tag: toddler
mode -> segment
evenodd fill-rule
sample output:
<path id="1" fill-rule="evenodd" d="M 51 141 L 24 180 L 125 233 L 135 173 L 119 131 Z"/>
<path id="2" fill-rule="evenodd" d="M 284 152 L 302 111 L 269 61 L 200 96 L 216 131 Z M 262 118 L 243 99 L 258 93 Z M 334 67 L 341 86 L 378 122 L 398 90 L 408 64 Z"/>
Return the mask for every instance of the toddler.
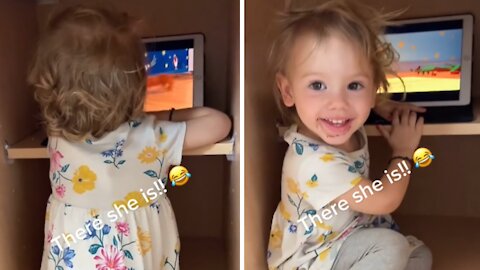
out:
<path id="1" fill-rule="evenodd" d="M 383 190 L 360 201 L 355 195 L 361 194 L 360 186 L 372 188 L 372 181 L 368 179 L 369 157 L 366 132 L 363 127 L 371 109 L 375 107 L 377 89 L 388 90 L 386 74 L 395 55 L 390 46 L 379 38 L 380 31 L 385 24 L 385 17 L 370 8 L 343 1 L 332 1 L 308 10 L 293 11 L 282 15 L 279 34 L 273 45 L 270 58 L 275 77 L 275 96 L 284 120 L 292 125 L 283 137 L 289 144 L 283 163 L 281 200 L 273 217 L 267 257 L 270 269 L 341 269 L 379 269 L 384 270 L 431 269 L 431 255 L 429 249 L 421 242 L 412 237 L 406 237 L 395 230 L 397 226 L 389 215 L 400 205 L 410 180 L 409 174 L 391 185 L 383 175 Z M 393 151 L 387 172 L 397 169 L 397 162 L 409 161 L 420 140 L 424 121 L 415 114 L 424 110 L 413 106 L 383 100 L 379 106 L 379 113 L 392 121 L 392 128 L 379 127 L 381 132 L 387 140 Z"/>

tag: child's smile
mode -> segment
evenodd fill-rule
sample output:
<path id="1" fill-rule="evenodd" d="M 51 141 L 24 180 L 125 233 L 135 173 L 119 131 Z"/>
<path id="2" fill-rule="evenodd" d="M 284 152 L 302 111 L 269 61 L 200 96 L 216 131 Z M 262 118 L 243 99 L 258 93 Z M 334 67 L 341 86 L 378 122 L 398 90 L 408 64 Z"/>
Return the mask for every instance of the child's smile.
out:
<path id="1" fill-rule="evenodd" d="M 333 33 L 320 42 L 316 36 L 307 33 L 299 37 L 295 42 L 290 52 L 285 73 L 277 76 L 277 80 L 285 105 L 289 107 L 295 106 L 296 111 L 300 119 L 299 130 L 309 136 L 340 148 L 347 148 L 351 143 L 350 138 L 365 122 L 374 103 L 376 89 L 373 82 L 372 70 L 366 59 L 363 52 L 351 41 L 339 34 Z"/>
<path id="2" fill-rule="evenodd" d="M 338 136 L 347 132 L 351 127 L 351 125 L 352 119 L 348 118 L 338 119 L 340 118 L 320 118 L 320 122 L 323 126 L 325 130 L 329 131 L 330 134 L 334 134 L 333 137 Z"/>

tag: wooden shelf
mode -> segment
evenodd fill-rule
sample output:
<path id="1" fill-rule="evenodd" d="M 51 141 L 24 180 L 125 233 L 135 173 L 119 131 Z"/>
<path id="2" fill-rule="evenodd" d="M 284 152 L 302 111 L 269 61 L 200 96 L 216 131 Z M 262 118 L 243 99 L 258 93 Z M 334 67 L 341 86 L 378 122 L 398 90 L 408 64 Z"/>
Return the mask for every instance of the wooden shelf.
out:
<path id="1" fill-rule="evenodd" d="M 442 135 L 480 135 L 480 100 L 476 99 L 474 103 L 474 119 L 472 122 L 456 123 L 429 124 L 424 124 L 423 136 Z M 381 136 L 375 125 L 364 125 L 368 136 Z M 283 136 L 284 132 L 288 129 L 288 127 L 282 126 L 277 126 L 280 136 Z"/>
<path id="2" fill-rule="evenodd" d="M 9 146 L 7 150 L 8 158 L 11 159 L 43 159 L 49 158 L 47 148 L 42 146 L 41 147 L 41 142 L 47 137 L 43 131 L 38 131 L 21 141 L 16 144 Z M 184 152 L 183 155 L 187 156 L 210 155 L 229 155 L 233 154 L 233 141 L 229 140 L 224 140 L 224 141 L 217 143 L 213 145 L 190 150 Z"/>

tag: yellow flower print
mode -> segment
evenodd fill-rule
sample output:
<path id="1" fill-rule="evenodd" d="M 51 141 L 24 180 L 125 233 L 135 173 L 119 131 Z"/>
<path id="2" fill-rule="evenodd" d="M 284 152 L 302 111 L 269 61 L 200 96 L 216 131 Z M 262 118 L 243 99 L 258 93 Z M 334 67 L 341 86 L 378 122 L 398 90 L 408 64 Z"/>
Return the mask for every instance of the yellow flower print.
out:
<path id="1" fill-rule="evenodd" d="M 138 246 L 139 252 L 143 255 L 144 255 L 150 251 L 152 247 L 152 242 L 151 237 L 147 231 L 141 231 L 143 230 L 139 227 L 137 227 Z"/>
<path id="2" fill-rule="evenodd" d="M 319 158 L 325 162 L 333 161 L 335 159 L 333 154 L 329 153 L 325 154 L 321 157 Z"/>
<path id="3" fill-rule="evenodd" d="M 311 188 L 314 188 L 318 186 L 318 178 L 316 174 L 314 174 L 306 183 L 307 186 Z"/>
<path id="4" fill-rule="evenodd" d="M 351 185 L 354 186 L 358 185 L 359 183 L 362 179 L 361 177 L 358 177 L 356 178 L 351 181 Z"/>
<path id="5" fill-rule="evenodd" d="M 281 246 L 283 238 L 283 232 L 279 229 L 277 225 L 276 225 L 272 231 L 270 235 L 269 246 L 271 248 L 278 248 Z"/>
<path id="6" fill-rule="evenodd" d="M 291 178 L 289 178 L 288 177 L 287 182 L 288 190 L 289 188 L 290 192 L 295 193 L 300 193 L 300 189 L 299 189 L 297 181 Z"/>
<path id="7" fill-rule="evenodd" d="M 178 253 L 180 252 L 180 241 L 178 238 L 177 243 L 175 248 L 175 252 Z"/>
<path id="8" fill-rule="evenodd" d="M 329 248 L 325 250 L 318 255 L 320 256 L 318 256 L 320 261 L 324 261 L 328 256 L 330 252 L 331 248 Z"/>
<path id="9" fill-rule="evenodd" d="M 155 162 L 160 154 L 160 151 L 155 147 L 148 147 L 148 146 L 143 149 L 143 152 L 138 155 L 138 159 L 142 162 L 140 163 L 145 163 L 149 164 L 150 163 Z"/>
<path id="10" fill-rule="evenodd" d="M 144 207 L 149 205 L 149 204 L 141 194 L 140 192 L 136 191 L 128 193 L 125 197 L 125 201 L 128 206 L 128 202 L 133 199 L 136 200 L 138 206 L 140 207 Z"/>
<path id="11" fill-rule="evenodd" d="M 63 232 L 64 237 L 62 237 L 63 239 L 64 246 L 65 245 L 69 246 L 74 243 L 74 242 L 77 238 L 72 234 L 68 232 Z"/>
<path id="12" fill-rule="evenodd" d="M 325 236 L 321 235 L 317 238 L 317 241 L 316 241 L 318 245 L 320 245 L 324 243 L 324 237 Z"/>
<path id="13" fill-rule="evenodd" d="M 325 242 L 326 240 L 327 242 L 332 240 L 336 237 L 338 236 L 338 232 L 333 232 L 333 231 L 325 238 Z"/>
<path id="14" fill-rule="evenodd" d="M 158 142 L 161 143 L 165 142 L 167 139 L 167 135 L 164 133 L 160 135 L 158 139 Z"/>
<path id="15" fill-rule="evenodd" d="M 314 188 L 318 186 L 318 182 L 313 182 L 310 180 L 308 181 L 307 182 L 307 186 L 311 188 Z"/>
<path id="16" fill-rule="evenodd" d="M 289 220 L 290 220 L 291 216 L 291 215 L 286 208 L 282 201 L 279 204 L 279 210 L 284 219 Z"/>
<path id="17" fill-rule="evenodd" d="M 167 139 L 167 135 L 161 127 L 160 130 L 160 135 L 158 139 L 159 142 L 162 143 L 166 141 Z"/>
<path id="18" fill-rule="evenodd" d="M 331 231 L 321 235 L 317 238 L 317 243 L 320 244 L 324 243 L 325 242 L 329 242 L 337 236 L 339 234 L 336 232 Z"/>
<path id="19" fill-rule="evenodd" d="M 90 209 L 89 213 L 91 217 L 96 217 L 100 214 L 99 213 L 98 209 L 91 208 L 93 209 Z"/>
<path id="20" fill-rule="evenodd" d="M 308 193 L 307 192 L 303 192 L 302 195 L 302 196 L 304 199 L 308 199 L 309 197 Z"/>
<path id="21" fill-rule="evenodd" d="M 319 228 L 324 230 L 329 231 L 332 229 L 332 226 L 328 225 L 325 223 L 323 223 L 317 220 L 318 221 L 315 221 L 316 228 Z"/>
<path id="22" fill-rule="evenodd" d="M 89 166 L 82 165 L 77 170 L 74 175 L 72 179 L 73 186 L 73 190 L 77 193 L 81 194 L 87 191 L 92 190 L 95 188 L 95 182 L 97 178 L 96 174 L 87 167 Z"/>

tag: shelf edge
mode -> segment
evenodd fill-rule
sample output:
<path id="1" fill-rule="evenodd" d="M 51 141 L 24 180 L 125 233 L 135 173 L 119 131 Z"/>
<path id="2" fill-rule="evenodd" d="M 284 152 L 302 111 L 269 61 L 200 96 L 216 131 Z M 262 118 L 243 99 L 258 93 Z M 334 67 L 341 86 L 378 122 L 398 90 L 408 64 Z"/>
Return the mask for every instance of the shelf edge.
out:
<path id="1" fill-rule="evenodd" d="M 183 156 L 190 156 L 213 155 L 233 155 L 233 142 L 227 140 L 227 141 L 220 142 L 213 145 L 203 147 L 195 149 L 188 150 L 183 152 Z M 17 148 L 14 146 L 12 146 L 7 149 L 8 159 L 47 159 L 49 158 L 47 149 L 44 147 L 34 147 L 30 148 L 26 147 L 22 148 Z"/>

